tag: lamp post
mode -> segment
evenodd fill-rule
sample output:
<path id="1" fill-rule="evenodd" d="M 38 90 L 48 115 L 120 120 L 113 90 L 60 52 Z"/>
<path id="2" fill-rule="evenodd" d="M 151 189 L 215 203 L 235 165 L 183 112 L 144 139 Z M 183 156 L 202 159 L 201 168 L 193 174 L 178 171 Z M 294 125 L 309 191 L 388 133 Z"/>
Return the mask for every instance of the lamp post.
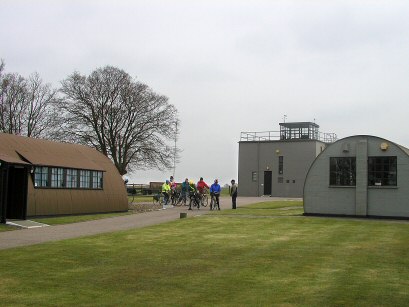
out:
<path id="1" fill-rule="evenodd" d="M 173 166 L 173 176 L 175 179 L 176 162 L 177 143 L 178 124 L 177 120 L 176 122 L 175 120 L 175 132 L 174 149 Z"/>

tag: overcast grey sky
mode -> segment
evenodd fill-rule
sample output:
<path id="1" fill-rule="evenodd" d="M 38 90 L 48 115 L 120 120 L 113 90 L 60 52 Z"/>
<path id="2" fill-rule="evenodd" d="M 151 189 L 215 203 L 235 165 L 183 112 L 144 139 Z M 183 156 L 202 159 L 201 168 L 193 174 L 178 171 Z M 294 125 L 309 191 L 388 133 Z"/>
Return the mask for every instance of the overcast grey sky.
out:
<path id="1" fill-rule="evenodd" d="M 25 76 L 37 71 L 44 80 L 55 86 L 75 70 L 87 74 L 99 67 L 111 65 L 121 68 L 159 93 L 167 96 L 178 109 L 181 122 L 181 132 L 178 145 L 182 150 L 181 161 L 176 168 L 176 179 L 180 181 L 187 177 L 197 180 L 202 175 L 208 183 L 217 177 L 224 184 L 237 177 L 238 143 L 241 131 L 255 131 L 278 130 L 285 113 L 288 121 L 316 121 L 322 132 L 334 132 L 340 138 L 358 134 L 376 135 L 409 147 L 408 119 L 409 82 L 409 1 L 184 1 L 180 0 L 148 1 L 42 1 L 0 0 L 0 57 L 6 61 L 6 72 L 17 72 Z M 145 171 L 130 175 L 131 181 L 138 183 L 165 180 L 172 172 Z"/>

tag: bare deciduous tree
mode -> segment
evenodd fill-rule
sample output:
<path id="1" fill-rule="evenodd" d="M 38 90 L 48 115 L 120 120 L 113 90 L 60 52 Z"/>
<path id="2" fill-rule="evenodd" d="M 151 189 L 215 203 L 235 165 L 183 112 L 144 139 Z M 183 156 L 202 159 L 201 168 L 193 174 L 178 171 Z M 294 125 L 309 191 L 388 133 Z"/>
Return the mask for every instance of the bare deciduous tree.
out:
<path id="1" fill-rule="evenodd" d="M 13 134 L 21 134 L 23 127 L 23 120 L 24 116 L 23 112 L 26 98 L 26 83 L 23 77 L 17 74 L 6 74 L 2 76 L 0 97 L 1 97 L 0 104 L 0 128 L 2 132 Z"/>
<path id="2" fill-rule="evenodd" d="M 52 89 L 49 84 L 44 84 L 40 77 L 36 72 L 27 79 L 16 73 L 11 73 L 3 74 L 4 66 L 3 60 L 0 65 L 0 131 L 8 133 L 40 138 L 49 138 L 53 136 L 55 126 L 58 127 L 55 116 L 56 112 L 54 108 L 57 91 Z"/>
<path id="3" fill-rule="evenodd" d="M 65 120 L 64 129 L 66 134 L 62 137 L 66 140 L 78 142 L 92 146 L 113 160 L 121 176 L 129 171 L 148 167 L 171 168 L 174 156 L 174 150 L 168 144 L 176 138 L 177 109 L 168 102 L 168 98 L 155 93 L 145 84 L 134 80 L 124 71 L 111 66 L 94 70 L 88 77 L 75 72 L 62 82 L 61 92 L 65 95 L 60 102 L 60 106 L 64 113 Z"/>
<path id="4" fill-rule="evenodd" d="M 5 66 L 4 61 L 3 59 L 0 59 L 0 80 L 2 80 L 3 72 Z"/>
<path id="5" fill-rule="evenodd" d="M 54 135 L 59 128 L 59 119 L 58 112 L 55 108 L 58 100 L 57 95 L 57 90 L 51 88 L 51 84 L 44 84 L 39 75 L 36 73 L 29 77 L 27 84 L 27 90 L 28 98 L 27 96 L 26 122 L 27 136 L 38 137 L 42 137 L 54 139 Z"/>

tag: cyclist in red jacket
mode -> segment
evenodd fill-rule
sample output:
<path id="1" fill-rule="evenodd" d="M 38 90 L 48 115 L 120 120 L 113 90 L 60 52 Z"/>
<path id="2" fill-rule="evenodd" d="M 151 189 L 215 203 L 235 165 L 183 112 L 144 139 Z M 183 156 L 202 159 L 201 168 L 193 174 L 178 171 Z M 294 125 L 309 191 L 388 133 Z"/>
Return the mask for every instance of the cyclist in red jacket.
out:
<path id="1" fill-rule="evenodd" d="M 206 192 L 205 188 L 209 189 L 209 186 L 204 182 L 203 177 L 200 177 L 200 179 L 197 184 L 196 186 L 198 191 L 199 200 L 202 200 L 203 194 L 207 193 Z"/>
<path id="2" fill-rule="evenodd" d="M 196 186 L 200 194 L 203 194 L 205 188 L 209 189 L 209 186 L 204 182 L 203 177 L 200 177 L 200 179 L 197 184 Z"/>

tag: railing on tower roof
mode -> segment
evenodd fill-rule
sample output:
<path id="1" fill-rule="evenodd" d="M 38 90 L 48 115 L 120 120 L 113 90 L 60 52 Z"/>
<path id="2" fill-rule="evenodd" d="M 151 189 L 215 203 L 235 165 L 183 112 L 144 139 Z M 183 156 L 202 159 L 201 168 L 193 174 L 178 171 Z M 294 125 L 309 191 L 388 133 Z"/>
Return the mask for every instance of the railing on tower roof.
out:
<path id="1" fill-rule="evenodd" d="M 280 134 L 280 131 L 262 131 L 260 132 L 241 132 L 240 139 L 241 142 L 260 141 L 274 141 L 283 140 L 281 141 L 288 140 L 317 140 L 326 143 L 334 143 L 337 139 L 337 135 L 334 133 L 328 133 L 318 132 L 313 135 L 304 134 Z"/>
<path id="2" fill-rule="evenodd" d="M 273 131 L 251 132 L 241 132 L 240 142 L 249 141 L 265 141 L 282 140 L 280 141 L 289 140 L 316 140 L 321 141 L 327 143 L 331 143 L 337 141 L 337 135 L 333 133 L 323 133 L 319 132 L 319 126 L 314 122 L 287 122 L 279 123 L 280 127 L 280 131 Z"/>
<path id="3" fill-rule="evenodd" d="M 280 140 L 280 132 L 278 131 L 263 131 L 261 132 L 241 132 L 240 141 L 265 141 Z"/>

